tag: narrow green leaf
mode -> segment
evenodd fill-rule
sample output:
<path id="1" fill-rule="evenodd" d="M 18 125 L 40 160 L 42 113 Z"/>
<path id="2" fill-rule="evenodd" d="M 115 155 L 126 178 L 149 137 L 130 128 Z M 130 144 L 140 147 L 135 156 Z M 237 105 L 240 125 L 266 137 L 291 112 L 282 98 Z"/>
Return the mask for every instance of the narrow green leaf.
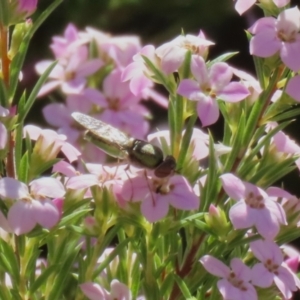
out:
<path id="1" fill-rule="evenodd" d="M 183 279 L 178 276 L 179 275 L 174 274 L 173 277 L 174 275 L 175 280 L 177 283 L 185 299 L 191 298 L 193 296 L 190 293 L 190 292 L 186 284 Z"/>
<path id="2" fill-rule="evenodd" d="M 239 53 L 240 52 L 227 52 L 229 53 L 225 53 L 219 56 L 213 60 L 208 62 L 208 64 L 206 65 L 210 66 L 218 62 L 224 62 L 228 60 Z"/>
<path id="3" fill-rule="evenodd" d="M 9 271 L 9 273 L 13 278 L 14 283 L 17 285 L 19 284 L 20 276 L 20 272 L 18 263 L 14 252 L 11 246 L 6 243 L 7 242 L 1 239 L 0 242 L 1 252 L 0 254 L 7 267 Z"/>
<path id="4" fill-rule="evenodd" d="M 7 89 L 2 78 L 0 78 L 0 105 L 3 107 L 8 107 L 9 105 Z M 1 7 L 0 9 L 1 11 Z"/>
<path id="5" fill-rule="evenodd" d="M 28 182 L 28 177 L 29 163 L 28 152 L 26 152 L 23 156 L 18 167 L 18 179 L 23 182 L 26 183 Z"/>
<path id="6" fill-rule="evenodd" d="M 52 265 L 48 267 L 38 276 L 38 277 L 36 281 L 34 282 L 30 288 L 30 293 L 33 294 L 44 284 L 45 284 L 50 275 L 51 275 L 56 272 L 58 272 L 56 269 L 59 267 L 56 265 Z"/>
<path id="7" fill-rule="evenodd" d="M 34 102 L 35 101 L 39 91 L 42 86 L 46 81 L 47 80 L 49 75 L 57 63 L 56 61 L 49 66 L 39 79 L 38 81 L 31 92 L 26 102 L 24 107 L 24 111 L 19 115 L 19 121 L 20 123 L 24 121 L 24 120 L 31 108 Z"/>

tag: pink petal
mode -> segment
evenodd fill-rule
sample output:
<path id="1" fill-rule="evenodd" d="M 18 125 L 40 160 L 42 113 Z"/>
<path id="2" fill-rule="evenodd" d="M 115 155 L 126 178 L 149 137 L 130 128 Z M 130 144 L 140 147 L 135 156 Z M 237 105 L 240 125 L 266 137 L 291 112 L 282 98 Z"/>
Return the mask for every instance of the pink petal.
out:
<path id="1" fill-rule="evenodd" d="M 0 179 L 0 195 L 4 198 L 16 199 L 27 198 L 29 194 L 28 188 L 24 183 L 20 182 L 19 181 L 9 177 L 5 177 Z"/>
<path id="2" fill-rule="evenodd" d="M 217 101 L 208 96 L 205 96 L 203 93 L 201 96 L 201 100 L 198 102 L 197 107 L 197 112 L 200 119 L 202 123 L 202 126 L 207 126 L 213 124 L 218 120 L 219 116 L 219 109 L 217 103 Z"/>
<path id="3" fill-rule="evenodd" d="M 241 279 L 246 282 L 250 281 L 251 277 L 251 269 L 244 264 L 239 258 L 233 258 L 230 263 L 230 266 L 232 270 L 236 275 L 239 279 Z"/>
<path id="4" fill-rule="evenodd" d="M 299 90 L 300 82 L 300 75 L 297 75 L 295 76 L 289 80 L 286 89 L 286 93 L 293 98 L 294 98 L 295 101 L 300 102 L 300 94 Z"/>
<path id="5" fill-rule="evenodd" d="M 84 295 L 88 297 L 88 299 L 93 300 L 107 300 L 108 293 L 107 293 L 105 289 L 104 289 L 99 285 L 95 283 L 89 282 L 87 282 L 79 285 Z"/>
<path id="6" fill-rule="evenodd" d="M 144 177 L 136 177 L 125 181 L 122 190 L 122 195 L 125 200 L 130 201 L 140 201 L 145 198 L 144 197 L 150 193 L 148 179 Z"/>
<path id="7" fill-rule="evenodd" d="M 175 175 L 170 179 L 169 184 L 173 186 L 175 186 L 174 187 L 171 192 L 166 195 L 162 197 L 164 201 L 168 201 L 171 205 L 178 209 L 187 210 L 191 210 L 198 209 L 200 201 L 198 196 L 194 194 L 194 193 L 191 187 L 188 182 L 184 177 L 179 175 Z"/>
<path id="8" fill-rule="evenodd" d="M 293 277 L 290 272 L 285 269 L 281 268 L 279 268 L 280 272 L 279 275 L 274 277 L 274 281 L 276 285 L 283 295 L 285 299 L 291 299 L 293 294 L 292 295 L 292 291 L 296 291 L 298 289 L 297 288 L 294 282 Z"/>
<path id="9" fill-rule="evenodd" d="M 57 127 L 62 127 L 70 124 L 73 122 L 71 118 L 70 112 L 64 103 L 50 103 L 43 108 L 43 114 L 47 122 L 51 125 Z"/>
<path id="10" fill-rule="evenodd" d="M 290 4 L 290 0 L 273 0 L 273 1 L 276 5 L 276 6 L 280 8 L 286 6 L 289 2 Z"/>
<path id="11" fill-rule="evenodd" d="M 241 200 L 231 207 L 229 213 L 229 217 L 235 229 L 243 229 L 252 227 L 255 223 L 256 219 L 256 211 L 248 207 L 246 203 L 242 200 Z"/>
<path id="12" fill-rule="evenodd" d="M 230 173 L 227 173 L 220 176 L 221 182 L 222 180 L 223 187 L 225 191 L 232 199 L 236 200 L 240 200 L 245 198 L 246 196 L 246 187 L 243 181 L 241 180 L 237 177 Z"/>
<path id="13" fill-rule="evenodd" d="M 91 174 L 83 174 L 85 175 L 81 175 L 75 176 L 69 179 L 66 184 L 66 188 L 68 189 L 72 189 L 76 190 L 81 189 L 85 189 L 90 187 L 94 185 L 98 185 L 99 183 L 99 182 L 96 176 Z"/>
<path id="14" fill-rule="evenodd" d="M 36 221 L 34 215 L 31 203 L 22 201 L 18 201 L 11 207 L 8 213 L 7 219 L 10 226 L 16 235 L 19 235 L 30 232 L 35 226 L 36 225 Z"/>
<path id="15" fill-rule="evenodd" d="M 168 201 L 164 201 L 164 198 L 159 196 L 158 194 L 148 194 L 144 199 L 141 204 L 141 211 L 142 213 L 149 222 L 156 222 L 164 218 L 167 214 L 169 209 L 169 205 Z"/>
<path id="16" fill-rule="evenodd" d="M 183 62 L 187 51 L 186 49 L 176 46 L 170 48 L 165 52 L 163 57 L 161 61 L 161 67 L 163 71 L 167 74 L 177 71 Z"/>
<path id="17" fill-rule="evenodd" d="M 264 288 L 271 286 L 274 278 L 273 274 L 268 271 L 262 263 L 259 263 L 253 266 L 251 274 L 252 276 L 251 282 L 256 286 L 258 286 Z"/>
<path id="18" fill-rule="evenodd" d="M 287 42 L 283 43 L 280 52 L 280 56 L 284 64 L 292 70 L 296 72 L 300 71 L 300 59 L 299 55 L 300 49 L 300 39 L 298 34 L 297 40 L 294 42 Z"/>
<path id="19" fill-rule="evenodd" d="M 251 55 L 255 55 L 261 57 L 269 57 L 273 55 L 279 51 L 281 46 L 281 45 L 280 41 L 276 38 L 275 33 L 273 29 L 271 30 L 272 29 L 268 30 L 264 30 L 264 31 L 257 34 L 250 40 L 250 53 Z"/>
<path id="20" fill-rule="evenodd" d="M 63 197 L 65 194 L 65 190 L 63 185 L 58 179 L 50 177 L 43 177 L 33 181 L 30 183 L 31 191 L 32 192 L 37 195 L 53 198 Z"/>
<path id="21" fill-rule="evenodd" d="M 235 5 L 235 10 L 241 15 L 251 7 L 256 1 L 257 0 L 237 0 L 236 4 Z"/>
<path id="22" fill-rule="evenodd" d="M 210 255 L 206 255 L 202 257 L 201 257 L 200 261 L 205 269 L 210 273 L 216 276 L 226 278 L 230 273 L 230 268 L 224 264 L 224 263 Z"/>
<path id="23" fill-rule="evenodd" d="M 131 300 L 131 293 L 128 287 L 124 284 L 115 279 L 111 281 L 111 297 L 114 299 Z"/>
<path id="24" fill-rule="evenodd" d="M 93 74 L 99 69 L 103 66 L 103 62 L 99 59 L 92 59 L 80 65 L 79 66 L 76 73 L 78 77 L 86 77 Z"/>
<path id="25" fill-rule="evenodd" d="M 218 91 L 227 85 L 230 81 L 233 75 L 232 69 L 226 63 L 222 62 L 219 62 L 212 65 L 209 71 L 209 76 L 211 85 L 213 90 L 217 92 Z"/>
<path id="26" fill-rule="evenodd" d="M 51 80 L 53 81 L 49 81 L 49 82 L 44 84 L 41 88 L 38 93 L 38 97 L 41 97 L 47 94 L 58 87 L 59 85 L 60 87 L 61 81 L 55 80 Z"/>
<path id="27" fill-rule="evenodd" d="M 193 80 L 189 79 L 183 79 L 180 83 L 178 87 L 177 92 L 178 94 L 183 96 L 190 100 L 199 100 L 202 98 L 202 94 L 203 94 L 199 87 L 199 83 Z"/>
<path id="28" fill-rule="evenodd" d="M 57 172 L 62 174 L 68 177 L 72 177 L 77 175 L 77 172 L 75 168 L 70 164 L 65 161 L 61 160 L 63 161 L 60 161 L 53 166 L 52 171 L 53 173 Z"/>
<path id="29" fill-rule="evenodd" d="M 45 200 L 43 201 L 36 201 L 33 203 L 34 213 L 33 212 L 36 222 L 39 224 L 43 227 L 49 229 L 56 225 L 59 222 L 60 218 L 60 214 L 58 208 L 49 200 Z"/>
<path id="30" fill-rule="evenodd" d="M 209 82 L 208 73 L 206 65 L 204 59 L 200 56 L 193 55 L 192 57 L 191 66 L 191 71 L 198 83 L 203 84 L 203 85 Z"/>
<path id="31" fill-rule="evenodd" d="M 276 216 L 272 215 L 269 210 L 265 209 L 258 211 L 256 215 L 255 225 L 258 231 L 264 238 L 272 240 L 278 234 L 280 227 L 277 219 Z"/>
<path id="32" fill-rule="evenodd" d="M 220 90 L 219 91 L 217 97 L 222 100 L 233 103 L 238 102 L 244 99 L 248 96 L 250 95 L 250 93 L 248 89 L 241 83 L 237 82 L 230 82 L 230 83 Z"/>

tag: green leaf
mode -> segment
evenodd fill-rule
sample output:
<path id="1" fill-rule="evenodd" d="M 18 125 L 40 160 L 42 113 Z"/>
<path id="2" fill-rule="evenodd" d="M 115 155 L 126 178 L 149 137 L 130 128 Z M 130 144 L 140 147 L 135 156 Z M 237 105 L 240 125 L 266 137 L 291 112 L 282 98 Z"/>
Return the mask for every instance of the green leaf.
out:
<path id="1" fill-rule="evenodd" d="M 7 271 L 12 278 L 14 284 L 18 285 L 20 280 L 20 272 L 18 263 L 14 251 L 11 246 L 6 241 L 2 239 L 0 239 L 0 243 L 1 253 L 0 251 L 1 260 L 4 264 L 6 268 Z"/>
<path id="2" fill-rule="evenodd" d="M 242 144 L 243 138 L 245 134 L 245 117 L 244 113 L 242 113 L 240 119 L 238 127 L 236 128 L 236 132 L 234 133 L 232 142 L 231 143 L 232 148 L 231 152 L 227 155 L 227 159 L 226 162 L 224 166 L 224 172 L 230 172 L 237 160 L 239 161 L 242 148 Z"/>
<path id="3" fill-rule="evenodd" d="M 207 65 L 209 67 L 218 62 L 224 62 L 228 60 L 239 53 L 240 52 L 227 52 L 229 53 L 225 53 L 221 55 L 213 60 L 208 62 Z"/>
<path id="4" fill-rule="evenodd" d="M 178 276 L 179 275 L 174 274 L 173 277 L 174 275 L 175 280 L 179 287 L 181 291 L 183 296 L 184 296 L 184 299 L 187 299 L 192 297 L 192 295 L 191 295 L 189 290 L 183 279 Z"/>
<path id="5" fill-rule="evenodd" d="M 28 177 L 29 163 L 28 152 L 26 152 L 23 156 L 18 167 L 18 175 L 19 180 L 25 183 L 29 182 L 28 181 Z"/>
<path id="6" fill-rule="evenodd" d="M 3 107 L 8 107 L 9 105 L 7 89 L 2 78 L 0 78 L 0 105 Z M 0 9 L 1 11 L 1 7 Z M 1 0 L 0 1 L 1 3 Z"/>
<path id="7" fill-rule="evenodd" d="M 167 89 L 170 94 L 174 94 L 176 89 L 176 84 L 169 79 L 172 77 L 168 77 L 165 75 L 158 69 L 156 67 L 148 57 L 144 56 L 142 56 L 148 68 L 152 71 L 154 75 L 152 76 L 154 80 L 158 82 L 163 85 Z"/>
<path id="8" fill-rule="evenodd" d="M 39 79 L 38 81 L 31 92 L 25 104 L 24 109 L 19 115 L 19 121 L 20 123 L 24 121 L 24 120 L 31 108 L 34 102 L 35 101 L 39 91 L 42 86 L 46 81 L 48 79 L 49 75 L 57 63 L 56 61 L 49 66 Z"/>
<path id="9" fill-rule="evenodd" d="M 30 289 L 30 293 L 33 294 L 44 284 L 45 284 L 50 275 L 52 275 L 56 271 L 57 273 L 60 271 L 55 270 L 59 267 L 56 265 L 52 265 L 48 267 L 38 276 L 38 277 L 36 281 L 31 285 Z"/>
<path id="10" fill-rule="evenodd" d="M 70 275 L 70 271 L 74 264 L 76 258 L 81 248 L 81 245 L 76 241 L 72 242 L 74 243 L 69 243 L 67 246 L 66 251 L 64 251 L 65 255 L 62 256 L 60 261 L 61 267 L 54 281 L 55 282 L 51 282 L 52 288 L 49 295 L 47 299 L 55 300 L 56 299 L 62 299 L 62 292 L 64 288 L 64 283 L 66 282 Z"/>

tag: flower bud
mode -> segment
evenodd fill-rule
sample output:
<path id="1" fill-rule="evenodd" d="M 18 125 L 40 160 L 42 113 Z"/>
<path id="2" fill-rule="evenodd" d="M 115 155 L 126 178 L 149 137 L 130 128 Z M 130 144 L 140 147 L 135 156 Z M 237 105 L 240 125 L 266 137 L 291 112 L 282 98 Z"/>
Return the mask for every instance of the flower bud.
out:
<path id="1" fill-rule="evenodd" d="M 8 52 L 8 56 L 10 60 L 12 60 L 14 56 L 18 53 L 20 45 L 24 38 L 24 37 L 29 30 L 30 30 L 32 26 L 32 22 L 31 19 L 29 19 L 24 22 L 16 25 L 13 31 L 10 48 Z"/>

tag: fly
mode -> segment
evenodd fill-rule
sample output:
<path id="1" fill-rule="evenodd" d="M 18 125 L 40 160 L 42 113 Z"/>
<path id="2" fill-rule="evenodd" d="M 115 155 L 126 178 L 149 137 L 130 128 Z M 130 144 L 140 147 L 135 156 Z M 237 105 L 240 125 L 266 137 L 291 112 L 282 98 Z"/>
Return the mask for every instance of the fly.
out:
<path id="1" fill-rule="evenodd" d="M 134 165 L 154 170 L 155 176 L 162 178 L 166 177 L 174 173 L 176 166 L 176 162 L 173 156 L 169 155 L 164 158 L 162 150 L 158 147 L 148 142 L 142 140 L 130 138 L 124 133 L 118 129 L 101 121 L 84 114 L 75 111 L 71 116 L 86 130 L 85 135 L 85 139 L 91 142 L 101 149 L 110 156 L 120 159 L 127 159 Z"/>

